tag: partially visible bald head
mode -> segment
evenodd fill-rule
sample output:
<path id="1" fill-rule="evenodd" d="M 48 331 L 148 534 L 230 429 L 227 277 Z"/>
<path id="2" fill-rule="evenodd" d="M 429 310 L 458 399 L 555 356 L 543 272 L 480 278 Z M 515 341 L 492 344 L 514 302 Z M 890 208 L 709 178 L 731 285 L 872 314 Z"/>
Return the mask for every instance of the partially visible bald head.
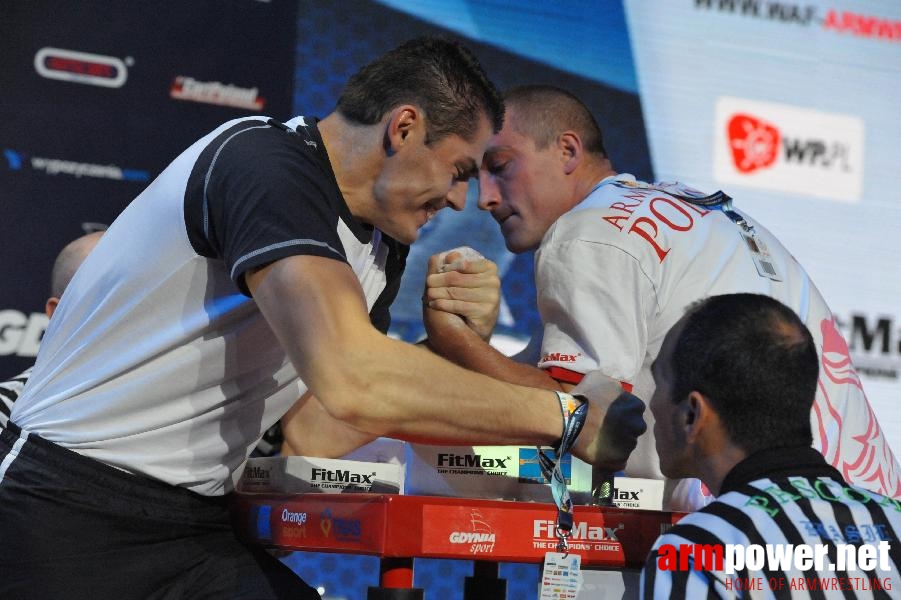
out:
<path id="1" fill-rule="evenodd" d="M 92 232 L 76 239 L 65 246 L 57 257 L 53 266 L 51 277 L 51 297 L 60 298 L 80 265 L 97 244 L 104 232 Z"/>

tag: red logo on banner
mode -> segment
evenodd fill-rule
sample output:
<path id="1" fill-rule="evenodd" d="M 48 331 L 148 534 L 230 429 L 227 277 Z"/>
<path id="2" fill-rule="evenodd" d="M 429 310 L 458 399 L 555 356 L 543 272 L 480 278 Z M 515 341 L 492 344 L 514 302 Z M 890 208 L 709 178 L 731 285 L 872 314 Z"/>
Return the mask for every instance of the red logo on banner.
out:
<path id="1" fill-rule="evenodd" d="M 749 173 L 771 166 L 776 160 L 781 138 L 779 130 L 775 127 L 759 119 L 747 114 L 736 114 L 729 121 L 727 127 L 729 144 L 735 166 L 741 173 Z"/>
<path id="2" fill-rule="evenodd" d="M 45 78 L 119 89 L 127 80 L 127 71 L 126 62 L 116 57 L 49 47 L 44 47 L 37 52 L 34 59 L 34 64 L 36 71 Z"/>

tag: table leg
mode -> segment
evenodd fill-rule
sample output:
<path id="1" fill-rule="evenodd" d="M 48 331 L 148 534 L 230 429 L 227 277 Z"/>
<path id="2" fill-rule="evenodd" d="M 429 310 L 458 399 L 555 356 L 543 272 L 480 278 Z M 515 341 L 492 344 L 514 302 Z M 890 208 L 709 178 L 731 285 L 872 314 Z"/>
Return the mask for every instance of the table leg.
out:
<path id="1" fill-rule="evenodd" d="M 504 600 L 506 596 L 506 580 L 498 577 L 499 564 L 491 561 L 473 561 L 473 577 L 465 577 L 463 600 Z"/>
<path id="2" fill-rule="evenodd" d="M 425 591 L 413 587 L 413 558 L 382 558 L 380 562 L 380 587 L 368 587 L 367 600 L 423 600 Z"/>

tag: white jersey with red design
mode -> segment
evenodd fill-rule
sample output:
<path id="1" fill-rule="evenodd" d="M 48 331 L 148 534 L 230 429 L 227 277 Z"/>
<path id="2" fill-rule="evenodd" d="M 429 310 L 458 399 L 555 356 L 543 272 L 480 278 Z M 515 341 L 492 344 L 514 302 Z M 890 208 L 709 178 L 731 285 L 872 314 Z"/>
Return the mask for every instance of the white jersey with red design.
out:
<path id="1" fill-rule="evenodd" d="M 585 373 L 596 369 L 629 385 L 637 396 L 648 402 L 655 388 L 649 367 L 659 351 L 664 336 L 693 302 L 711 295 L 741 292 L 767 294 L 796 310 L 812 332 L 821 357 L 819 389 L 811 416 L 815 448 L 852 483 L 891 497 L 901 497 L 901 472 L 868 402 L 849 357 L 848 348 L 825 301 L 801 266 L 772 234 L 747 215 L 727 205 L 707 208 L 696 203 L 706 195 L 679 184 L 647 184 L 625 174 L 604 179 L 585 200 L 559 219 L 546 234 L 536 255 L 536 287 L 544 330 L 540 366 L 559 380 L 577 383 Z M 653 437 L 652 416 L 648 413 L 649 427 L 629 461 L 626 475 L 661 478 Z M 709 501 L 699 481 L 681 483 L 669 507 L 692 511 Z"/>

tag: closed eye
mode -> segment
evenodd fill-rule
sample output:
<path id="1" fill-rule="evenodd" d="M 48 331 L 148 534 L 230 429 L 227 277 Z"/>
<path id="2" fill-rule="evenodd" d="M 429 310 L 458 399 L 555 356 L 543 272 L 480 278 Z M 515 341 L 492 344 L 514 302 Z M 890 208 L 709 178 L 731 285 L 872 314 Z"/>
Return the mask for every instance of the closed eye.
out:
<path id="1" fill-rule="evenodd" d="M 499 161 L 490 163 L 486 166 L 486 170 L 493 175 L 498 175 L 503 173 L 510 161 Z"/>
<path id="2" fill-rule="evenodd" d="M 474 163 L 464 166 L 457 166 L 456 174 L 454 180 L 460 182 L 465 182 L 478 176 L 478 168 L 477 168 Z"/>

